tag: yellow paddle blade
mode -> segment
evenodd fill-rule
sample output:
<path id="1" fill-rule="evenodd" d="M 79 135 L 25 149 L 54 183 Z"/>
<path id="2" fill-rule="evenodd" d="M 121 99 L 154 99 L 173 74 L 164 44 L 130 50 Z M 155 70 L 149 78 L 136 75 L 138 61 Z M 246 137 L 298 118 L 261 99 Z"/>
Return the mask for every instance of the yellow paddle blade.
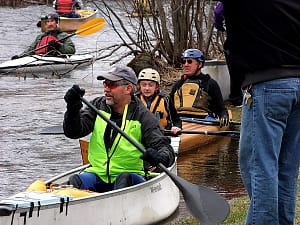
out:
<path id="1" fill-rule="evenodd" d="M 75 33 L 76 34 L 82 36 L 86 36 L 97 32 L 103 28 L 105 24 L 105 22 L 104 18 L 95 18 L 83 24 L 79 27 Z"/>

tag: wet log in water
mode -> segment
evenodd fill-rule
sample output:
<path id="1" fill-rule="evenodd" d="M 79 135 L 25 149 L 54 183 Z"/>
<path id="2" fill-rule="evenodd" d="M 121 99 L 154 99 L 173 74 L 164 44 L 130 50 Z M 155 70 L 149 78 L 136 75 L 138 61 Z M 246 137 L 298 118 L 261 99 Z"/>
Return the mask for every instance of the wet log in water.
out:
<path id="1" fill-rule="evenodd" d="M 53 1 L 51 0 L 0 0 L 0 6 L 6 6 L 15 7 L 19 7 L 26 6 L 34 4 L 39 4 L 43 5 L 45 4 L 49 5 L 47 4 L 52 4 Z"/>

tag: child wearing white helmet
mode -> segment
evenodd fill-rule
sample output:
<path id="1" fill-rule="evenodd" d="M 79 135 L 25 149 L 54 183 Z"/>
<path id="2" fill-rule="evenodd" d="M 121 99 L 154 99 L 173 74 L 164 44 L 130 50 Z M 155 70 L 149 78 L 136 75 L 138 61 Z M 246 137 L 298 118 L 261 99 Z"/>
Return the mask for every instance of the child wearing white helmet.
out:
<path id="1" fill-rule="evenodd" d="M 154 69 L 150 68 L 146 68 L 141 70 L 138 76 L 138 85 L 139 91 L 136 95 L 142 102 L 155 116 L 159 120 L 162 127 L 166 129 L 171 129 L 172 133 L 175 134 L 180 131 L 182 126 L 181 121 L 178 116 L 174 105 L 170 104 L 169 97 L 162 91 L 161 91 L 159 87 L 160 83 L 160 76 L 158 72 Z"/>

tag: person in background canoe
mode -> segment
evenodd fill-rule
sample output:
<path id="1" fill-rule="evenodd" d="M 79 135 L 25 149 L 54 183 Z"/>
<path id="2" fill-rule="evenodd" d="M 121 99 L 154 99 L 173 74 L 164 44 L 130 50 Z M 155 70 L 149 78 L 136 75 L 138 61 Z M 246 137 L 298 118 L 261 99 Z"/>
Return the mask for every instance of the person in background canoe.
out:
<path id="1" fill-rule="evenodd" d="M 171 130 L 175 134 L 180 131 L 182 126 L 181 121 L 174 106 L 175 105 L 170 104 L 169 97 L 159 88 L 160 82 L 160 77 L 159 73 L 154 69 L 150 68 L 146 68 L 141 70 L 138 76 L 138 87 L 139 91 L 135 94 L 149 110 L 153 113 L 160 123 L 160 124 L 164 129 Z"/>
<path id="2" fill-rule="evenodd" d="M 204 65 L 205 59 L 203 54 L 200 50 L 196 49 L 186 49 L 181 56 L 184 73 L 181 77 L 174 85 L 170 93 L 170 101 L 174 104 L 178 114 L 182 117 L 191 117 L 209 119 L 207 120 L 218 118 L 220 123 L 220 127 L 227 126 L 229 123 L 229 119 L 228 112 L 225 106 L 220 88 L 217 82 L 208 75 L 201 72 L 201 69 Z"/>
<path id="3" fill-rule="evenodd" d="M 81 6 L 82 4 L 80 0 L 54 0 L 53 3 L 53 7 L 56 11 L 56 12 L 59 16 L 71 18 L 78 18 L 82 17 L 78 14 L 76 13 L 76 9 L 81 9 Z"/>
<path id="4" fill-rule="evenodd" d="M 170 142 L 170 138 L 164 135 L 158 121 L 154 116 L 141 102 L 133 93 L 137 84 L 137 78 L 135 72 L 130 67 L 124 66 L 118 66 L 96 78 L 99 80 L 104 80 L 103 84 L 104 88 L 104 96 L 96 98 L 90 102 L 107 117 L 140 145 L 145 147 L 146 150 L 144 154 L 131 144 L 124 137 L 98 116 L 94 110 L 89 107 L 82 108 L 81 96 L 86 92 L 77 85 L 75 85 L 67 91 L 64 97 L 67 104 L 67 111 L 65 112 L 63 126 L 65 135 L 70 138 L 76 139 L 92 133 L 90 140 L 88 151 L 88 157 L 91 167 L 87 168 L 84 172 L 78 175 L 71 176 L 69 180 L 70 184 L 77 188 L 90 190 L 98 192 L 103 192 L 121 188 L 144 182 L 147 175 L 147 166 L 144 165 L 144 160 L 154 167 L 161 163 L 167 167 L 172 165 L 175 159 L 175 154 Z"/>
<path id="5" fill-rule="evenodd" d="M 61 31 L 58 26 L 59 22 L 59 18 L 57 14 L 49 14 L 45 17 L 46 21 L 46 27 L 47 31 L 37 36 L 35 40 L 25 52 L 20 55 L 16 55 L 11 58 L 16 59 L 24 56 L 31 55 L 57 56 L 60 55 L 70 55 L 75 54 L 75 46 L 70 38 L 65 38 L 69 35 L 66 33 Z M 43 49 L 42 46 L 46 46 Z"/>
<path id="6" fill-rule="evenodd" d="M 266 1 L 256 0 L 247 0 L 231 1 L 225 0 L 223 1 L 229 56 L 242 69 L 242 87 L 244 94 L 241 123 L 241 130 L 239 150 L 239 163 L 241 176 L 249 197 L 250 203 L 244 225 L 264 225 L 268 224 L 277 225 L 296 225 L 295 217 L 296 211 L 299 216 L 299 210 L 296 209 L 296 201 L 299 194 L 298 180 L 300 159 L 300 35 L 300 0 L 270 0 Z"/>
<path id="7" fill-rule="evenodd" d="M 237 107 L 242 107 L 242 104 L 243 96 L 241 87 L 242 83 L 242 72 L 232 59 L 231 61 L 229 56 L 228 58 L 228 56 L 229 52 L 227 48 L 227 44 L 225 40 L 224 47 L 224 51 L 226 62 L 228 69 L 230 77 L 230 89 L 229 100 L 232 104 L 233 105 Z M 223 32 L 225 32 L 224 21 L 225 20 L 224 16 L 224 12 L 223 3 L 221 2 L 217 2 L 214 12 L 214 25 L 218 31 Z"/>

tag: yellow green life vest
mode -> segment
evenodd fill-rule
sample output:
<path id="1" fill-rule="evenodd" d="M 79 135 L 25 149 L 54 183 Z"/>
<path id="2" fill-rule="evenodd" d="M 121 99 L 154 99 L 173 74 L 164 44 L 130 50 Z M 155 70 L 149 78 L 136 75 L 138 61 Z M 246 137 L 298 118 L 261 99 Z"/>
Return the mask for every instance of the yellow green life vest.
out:
<path id="1" fill-rule="evenodd" d="M 142 153 L 135 147 L 125 138 L 119 133 L 117 135 L 108 153 L 104 142 L 104 135 L 106 127 L 109 126 L 104 120 L 97 116 L 95 123 L 93 132 L 90 141 L 88 152 L 88 160 L 92 166 L 84 170 L 87 172 L 92 172 L 96 174 L 104 181 L 108 183 L 113 183 L 118 175 L 122 172 L 130 172 L 139 174 L 145 176 L 143 165 L 144 167 L 143 160 L 139 158 L 142 156 Z M 139 121 L 130 120 L 126 119 L 128 109 L 128 105 L 126 105 L 123 116 L 122 121 L 121 129 L 134 140 L 134 141 L 142 146 L 141 141 L 142 136 L 141 129 L 141 125 Z M 100 111 L 108 118 L 112 115 L 104 111 Z"/>

